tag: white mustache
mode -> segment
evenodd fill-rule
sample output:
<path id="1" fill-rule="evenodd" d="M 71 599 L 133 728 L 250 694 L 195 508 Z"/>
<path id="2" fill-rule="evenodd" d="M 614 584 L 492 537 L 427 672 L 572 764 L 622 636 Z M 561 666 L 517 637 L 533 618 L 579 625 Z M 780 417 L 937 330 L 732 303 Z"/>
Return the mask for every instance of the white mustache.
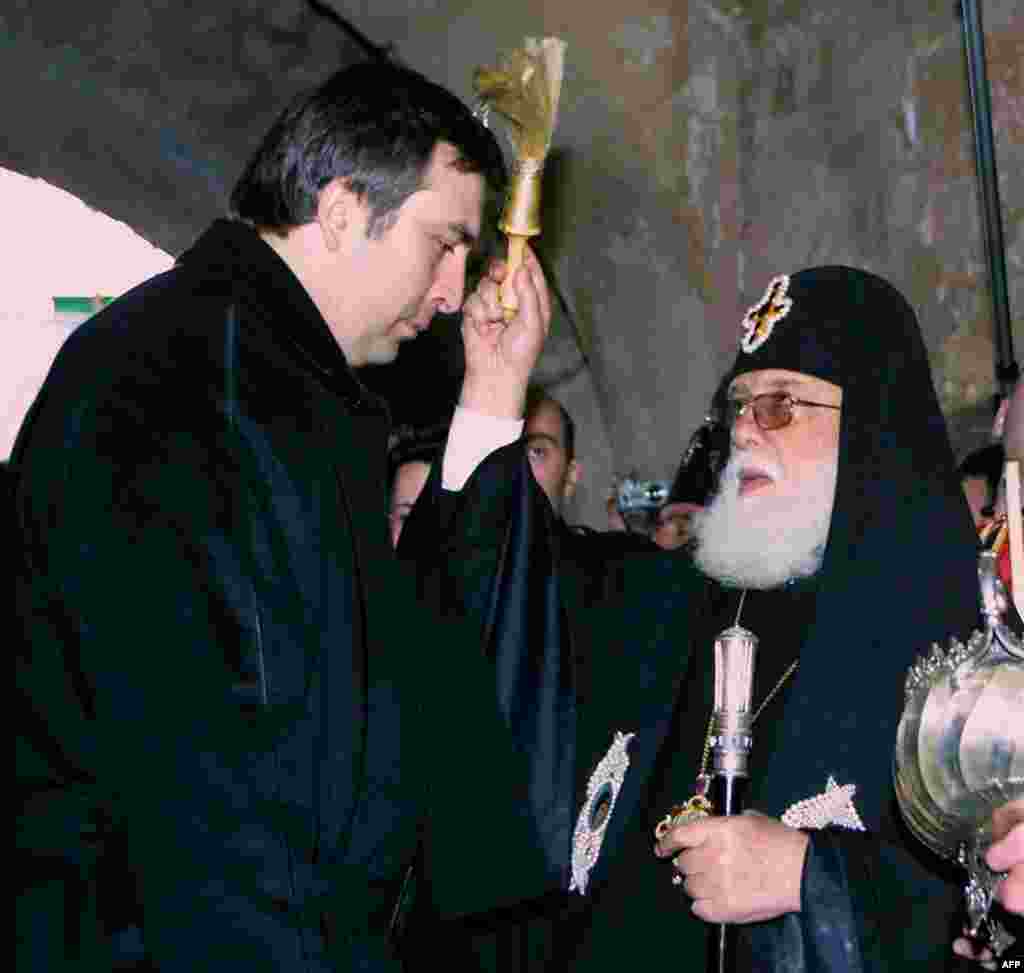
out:
<path id="1" fill-rule="evenodd" d="M 738 491 L 741 479 L 758 476 L 764 476 L 774 481 L 781 478 L 782 472 L 778 463 L 765 459 L 755 459 L 750 454 L 734 452 L 727 463 L 721 475 L 721 490 Z"/>

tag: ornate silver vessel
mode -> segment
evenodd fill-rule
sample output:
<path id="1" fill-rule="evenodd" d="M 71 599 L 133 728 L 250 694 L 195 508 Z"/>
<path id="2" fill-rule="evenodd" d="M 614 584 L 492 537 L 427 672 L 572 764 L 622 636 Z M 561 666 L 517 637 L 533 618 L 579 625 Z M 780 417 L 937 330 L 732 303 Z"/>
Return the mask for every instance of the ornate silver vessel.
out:
<path id="1" fill-rule="evenodd" d="M 990 822 L 993 810 L 1008 801 L 1024 797 L 1024 643 L 1005 625 L 1006 595 L 996 573 L 995 555 L 985 551 L 979 558 L 979 578 L 985 630 L 972 632 L 966 643 L 951 638 L 947 649 L 936 644 L 909 669 L 905 689 L 905 706 L 898 729 L 893 761 L 895 789 L 901 811 L 912 832 L 938 855 L 959 862 L 967 871 L 965 894 L 970 934 L 987 938 L 996 955 L 1013 939 L 989 913 L 995 889 L 1002 876 L 989 870 L 983 855 L 992 841 Z"/>

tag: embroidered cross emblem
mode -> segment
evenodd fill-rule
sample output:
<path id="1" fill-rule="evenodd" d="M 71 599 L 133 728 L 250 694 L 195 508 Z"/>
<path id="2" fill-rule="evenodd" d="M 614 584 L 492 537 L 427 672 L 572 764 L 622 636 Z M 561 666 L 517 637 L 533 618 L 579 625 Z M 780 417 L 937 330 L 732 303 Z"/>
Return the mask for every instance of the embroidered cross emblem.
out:
<path id="1" fill-rule="evenodd" d="M 793 301 L 787 295 L 790 278 L 786 275 L 781 275 L 772 279 L 761 301 L 749 308 L 743 319 L 742 326 L 743 334 L 740 347 L 747 353 L 752 353 L 768 340 L 776 323 L 789 313 L 793 305 Z"/>

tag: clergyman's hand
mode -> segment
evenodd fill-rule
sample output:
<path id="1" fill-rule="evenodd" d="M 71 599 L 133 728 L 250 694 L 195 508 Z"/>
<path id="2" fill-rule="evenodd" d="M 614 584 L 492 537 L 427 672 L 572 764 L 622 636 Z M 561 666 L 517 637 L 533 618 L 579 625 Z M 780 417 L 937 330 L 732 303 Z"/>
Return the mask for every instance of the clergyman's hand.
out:
<path id="1" fill-rule="evenodd" d="M 504 319 L 499 290 L 507 272 L 504 262 L 494 262 L 472 295 L 464 303 L 462 328 L 467 366 L 459 405 L 491 415 L 512 418 L 521 418 L 530 375 L 540 354 L 550 326 L 551 302 L 543 271 L 529 247 L 524 250 L 524 260 L 512 281 L 518 300 L 518 310 L 509 322 Z"/>
<path id="2" fill-rule="evenodd" d="M 1024 799 L 1008 802 L 993 812 L 992 827 L 994 842 L 986 854 L 988 865 L 995 871 L 1008 873 L 996 890 L 996 897 L 1006 910 L 1018 914 L 1024 914 Z"/>
<path id="3" fill-rule="evenodd" d="M 996 887 L 996 897 L 1007 910 L 1019 914 L 1024 913 L 1024 800 L 1015 800 L 1004 805 L 993 812 L 991 826 L 994 842 L 986 854 L 987 864 L 995 871 L 1006 871 L 1008 876 Z M 953 951 L 958 955 L 977 961 L 986 970 L 998 969 L 996 958 L 990 949 L 965 935 L 956 939 L 953 944 Z"/>
<path id="4" fill-rule="evenodd" d="M 953 951 L 956 955 L 977 962 L 983 970 L 993 971 L 998 968 L 997 961 L 991 949 L 964 935 L 954 940 L 953 945 Z"/>
<path id="5" fill-rule="evenodd" d="M 684 879 L 683 889 L 694 900 L 690 911 L 707 922 L 747 923 L 766 920 L 790 912 L 799 912 L 802 871 L 809 840 L 805 834 L 763 814 L 747 812 L 733 817 L 708 817 L 672 829 L 658 841 L 654 852 L 660 857 L 673 857 L 673 865 Z"/>

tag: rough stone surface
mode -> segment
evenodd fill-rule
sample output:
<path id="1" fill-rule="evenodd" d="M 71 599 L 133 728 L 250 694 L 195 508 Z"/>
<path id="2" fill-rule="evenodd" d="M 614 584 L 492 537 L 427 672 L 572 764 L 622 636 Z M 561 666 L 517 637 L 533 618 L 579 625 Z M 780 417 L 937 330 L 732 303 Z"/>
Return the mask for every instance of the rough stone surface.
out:
<path id="1" fill-rule="evenodd" d="M 994 341 L 960 26 L 951 3 L 808 3 L 795 0 L 640 0 L 629 6 L 535 0 L 502 6 L 454 0 L 334 0 L 327 5 L 360 34 L 469 99 L 471 71 L 529 35 L 558 34 L 569 42 L 561 116 L 546 177 L 544 255 L 564 302 L 540 374 L 577 417 L 588 478 L 576 513 L 598 526 L 613 473 L 669 476 L 733 349 L 739 318 L 774 273 L 830 261 L 862 265 L 889 278 L 908 295 L 922 319 L 939 390 L 959 454 L 985 441 L 993 382 Z M 180 252 L 224 205 L 227 192 L 254 142 L 293 93 L 365 54 L 357 38 L 301 0 L 228 0 L 212 5 L 137 0 L 133 4 L 19 2 L 0 18 L 0 79 L 11 98 L 0 164 L 59 184 L 172 252 Z M 984 8 L 1008 273 L 1018 358 L 1024 354 L 1024 20 L 1014 0 L 989 0 Z M 446 380 L 422 385 L 450 398 L 456 329 L 447 326 Z M 402 355 L 423 376 L 436 345 Z"/>

